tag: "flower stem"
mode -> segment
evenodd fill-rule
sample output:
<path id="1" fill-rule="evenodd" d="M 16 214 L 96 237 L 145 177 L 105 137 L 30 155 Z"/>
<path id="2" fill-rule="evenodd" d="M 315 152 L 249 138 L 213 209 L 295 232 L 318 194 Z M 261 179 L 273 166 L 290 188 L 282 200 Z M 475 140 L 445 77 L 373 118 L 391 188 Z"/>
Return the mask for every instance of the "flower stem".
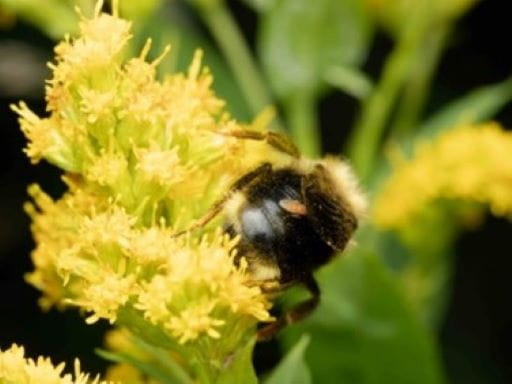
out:
<path id="1" fill-rule="evenodd" d="M 227 7 L 221 1 L 209 6 L 203 6 L 197 4 L 204 21 L 218 44 L 245 96 L 250 109 L 255 116 L 266 107 L 273 102 L 268 91 L 265 86 L 266 82 L 258 67 L 248 46 L 235 20 Z"/>
<path id="2" fill-rule="evenodd" d="M 427 22 L 427 17 L 422 14 L 421 10 L 417 9 L 404 27 L 397 44 L 385 63 L 381 79 L 373 93 L 366 101 L 362 108 L 361 116 L 354 129 L 353 134 L 349 141 L 348 151 L 356 170 L 363 181 L 367 181 L 373 167 L 387 121 L 401 89 L 404 79 L 408 76 L 412 61 L 416 55 L 418 47 L 422 40 Z"/>
<path id="3" fill-rule="evenodd" d="M 425 37 L 425 42 L 422 47 L 417 56 L 413 68 L 406 85 L 394 121 L 391 126 L 392 134 L 398 137 L 402 137 L 409 133 L 415 128 L 422 113 L 424 105 L 429 93 L 429 86 L 450 31 L 450 27 L 446 25 L 435 29 Z"/>
<path id="4" fill-rule="evenodd" d="M 288 98 L 285 102 L 285 110 L 290 128 L 291 134 L 301 153 L 307 156 L 315 157 L 321 154 L 321 145 L 320 134 L 316 112 L 315 96 L 304 93 L 298 93 Z"/>

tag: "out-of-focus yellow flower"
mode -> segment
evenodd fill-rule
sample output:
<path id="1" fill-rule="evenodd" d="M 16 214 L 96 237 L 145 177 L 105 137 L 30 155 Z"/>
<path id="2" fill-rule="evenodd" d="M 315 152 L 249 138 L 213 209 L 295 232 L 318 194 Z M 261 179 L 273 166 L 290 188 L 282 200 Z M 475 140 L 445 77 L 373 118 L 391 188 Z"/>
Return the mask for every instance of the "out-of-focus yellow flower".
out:
<path id="1" fill-rule="evenodd" d="M 154 383 L 157 384 L 157 382 L 145 378 L 141 372 L 134 367 L 128 364 L 124 363 L 120 363 L 108 367 L 106 375 L 107 379 L 125 384 L 150 384 Z"/>
<path id="2" fill-rule="evenodd" d="M 0 352 L 0 383 L 5 384 L 106 384 L 114 382 L 100 381 L 98 377 L 91 379 L 89 374 L 81 372 L 79 360 L 75 360 L 74 371 L 74 375 L 62 373 L 64 369 L 64 363 L 54 366 L 48 358 L 40 357 L 35 360 L 24 357 L 24 348 L 13 344 L 9 349 Z"/>
<path id="3" fill-rule="evenodd" d="M 46 93 L 48 116 L 40 118 L 23 103 L 12 108 L 19 114 L 21 127 L 28 140 L 26 153 L 34 163 L 44 159 L 66 171 L 64 178 L 69 190 L 58 200 L 53 199 L 35 185 L 29 191 L 34 200 L 25 207 L 33 220 L 32 228 L 37 245 L 33 253 L 35 269 L 26 279 L 44 292 L 42 307 L 74 305 L 86 311 L 89 323 L 102 319 L 137 329 L 141 337 L 153 327 L 162 331 L 161 346 L 176 342 L 198 350 L 204 359 L 226 359 L 259 321 L 272 321 L 268 311 L 271 304 L 259 287 L 246 284 L 249 278 L 245 260 L 234 263 L 237 239 L 231 239 L 218 230 L 219 219 L 188 236 L 177 238 L 171 236 L 175 231 L 188 227 L 220 198 L 237 178 L 266 159 L 282 156 L 264 145 L 229 137 L 227 131 L 248 128 L 231 118 L 211 88 L 212 76 L 201 64 L 201 52 L 197 51 L 187 73 L 171 74 L 159 82 L 155 76 L 161 57 L 151 62 L 145 61 L 151 46 L 149 40 L 138 57 L 126 58 L 131 26 L 127 20 L 100 12 L 102 5 L 100 1 L 91 20 L 81 16 L 79 37 L 66 39 L 55 48 L 56 58 L 52 65 L 53 77 L 48 83 Z M 250 129 L 262 129 L 265 121 L 263 117 L 252 124 Z"/>
<path id="4" fill-rule="evenodd" d="M 142 361 L 147 360 L 147 354 L 143 353 L 134 343 L 133 336 L 127 329 L 123 328 L 115 328 L 106 332 L 104 343 L 106 348 L 111 351 L 124 353 L 137 358 L 137 360 Z"/>
<path id="5" fill-rule="evenodd" d="M 478 204 L 488 206 L 494 215 L 502 217 L 512 217 L 512 137 L 512 133 L 505 131 L 495 122 L 473 126 L 465 126 L 446 132 L 432 142 L 420 143 L 417 147 L 411 160 L 395 164 L 394 171 L 375 200 L 373 216 L 375 222 L 379 227 L 387 229 L 397 229 L 412 226 L 417 218 L 432 208 L 432 203 L 442 200 L 453 200 Z"/>

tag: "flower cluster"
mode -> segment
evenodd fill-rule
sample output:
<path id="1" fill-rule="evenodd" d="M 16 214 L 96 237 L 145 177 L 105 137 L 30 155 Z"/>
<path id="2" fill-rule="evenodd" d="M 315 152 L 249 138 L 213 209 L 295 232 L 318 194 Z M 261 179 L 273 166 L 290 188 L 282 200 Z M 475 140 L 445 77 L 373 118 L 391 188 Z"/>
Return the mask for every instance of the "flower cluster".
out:
<path id="1" fill-rule="evenodd" d="M 74 371 L 74 375 L 68 374 L 62 374 L 65 366 L 63 362 L 55 367 L 48 358 L 39 357 L 35 360 L 24 357 L 24 348 L 13 344 L 9 349 L 0 352 L 0 383 L 5 384 L 31 384 L 35 383 L 42 384 L 107 384 L 112 382 L 100 381 L 98 377 L 94 378 L 90 378 L 89 374 L 81 373 L 79 360 L 75 360 Z"/>
<path id="2" fill-rule="evenodd" d="M 459 127 L 443 134 L 432 142 L 418 144 L 412 159 L 395 164 L 394 172 L 377 197 L 374 208 L 374 221 L 380 227 L 388 229 L 404 228 L 411 224 L 422 214 L 426 214 L 434 202 L 442 200 L 454 200 L 488 206 L 494 215 L 502 217 L 512 217 L 512 152 L 512 133 L 505 131 L 495 122 L 480 125 Z"/>
<path id="3" fill-rule="evenodd" d="M 242 336 L 259 321 L 272 321 L 268 311 L 271 304 L 258 286 L 248 284 L 247 266 L 243 258 L 235 266 L 236 242 L 218 230 L 218 218 L 208 226 L 186 236 L 172 237 L 174 232 L 188 228 L 225 194 L 232 182 L 264 159 L 275 156 L 265 145 L 233 138 L 228 132 L 248 129 L 231 118 L 211 88 L 212 76 L 201 64 L 201 52 L 196 53 L 186 74 L 176 73 L 157 81 L 157 68 L 162 56 L 149 62 L 150 40 L 138 56 L 130 59 L 130 23 L 116 16 L 102 13 L 100 1 L 92 18 L 82 17 L 79 37 L 67 38 L 56 47 L 56 61 L 50 65 L 54 75 L 46 87 L 48 117 L 38 117 L 23 103 L 14 107 L 20 118 L 20 125 L 29 142 L 25 151 L 34 164 L 43 159 L 65 170 L 64 180 L 69 190 L 56 201 L 35 185 L 28 190 L 34 200 L 25 207 L 33 220 L 32 228 L 37 245 L 32 256 L 36 268 L 26 279 L 44 292 L 42 307 L 74 305 L 86 311 L 89 323 L 102 319 L 141 329 L 142 334 L 153 326 L 163 330 L 162 345 L 173 340 L 180 344 L 201 343 L 214 349 L 209 340 L 226 336 L 232 349 Z M 257 130 L 264 128 L 267 118 L 263 117 L 251 124 L 250 129 Z M 210 357 L 211 351 L 206 346 L 200 351 Z"/>

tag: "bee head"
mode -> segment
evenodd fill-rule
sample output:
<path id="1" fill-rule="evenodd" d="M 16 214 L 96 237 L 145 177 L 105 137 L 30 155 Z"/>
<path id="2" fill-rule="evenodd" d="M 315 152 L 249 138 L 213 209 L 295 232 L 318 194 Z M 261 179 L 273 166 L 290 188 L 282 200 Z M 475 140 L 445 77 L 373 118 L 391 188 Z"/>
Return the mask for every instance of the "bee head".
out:
<path id="1" fill-rule="evenodd" d="M 319 236 L 332 248 L 339 251 L 343 250 L 357 228 L 359 221 L 366 210 L 366 201 L 349 166 L 339 160 L 332 158 L 328 158 L 315 162 L 311 166 L 311 170 L 304 176 L 302 184 L 302 194 L 309 218 Z"/>

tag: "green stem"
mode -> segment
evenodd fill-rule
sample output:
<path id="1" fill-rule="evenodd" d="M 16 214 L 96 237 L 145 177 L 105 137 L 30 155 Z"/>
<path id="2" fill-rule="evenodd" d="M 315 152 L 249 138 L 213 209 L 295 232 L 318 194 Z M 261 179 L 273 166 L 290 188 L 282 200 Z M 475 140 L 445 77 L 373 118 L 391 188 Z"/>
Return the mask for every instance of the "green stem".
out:
<path id="1" fill-rule="evenodd" d="M 425 31 L 427 15 L 422 15 L 421 9 L 416 9 L 415 13 L 409 19 L 401 34 L 398 42 L 385 64 L 381 78 L 372 95 L 368 98 L 363 106 L 360 118 L 349 141 L 348 151 L 356 170 L 363 181 L 367 181 L 373 167 L 386 124 L 404 81 L 410 70 L 411 62 L 414 58 Z"/>
<path id="2" fill-rule="evenodd" d="M 271 104 L 272 100 L 265 86 L 266 83 L 256 64 L 251 52 L 245 41 L 241 32 L 235 20 L 227 7 L 221 1 L 215 4 L 207 6 L 197 5 L 206 24 L 218 44 L 245 96 L 250 109 L 255 116 L 263 110 L 263 109 Z"/>
<path id="3" fill-rule="evenodd" d="M 285 101 L 285 110 L 293 139 L 302 154 L 313 157 L 319 156 L 321 152 L 321 145 L 320 134 L 316 112 L 316 100 L 314 96 L 306 93 L 297 93 Z"/>
<path id="4" fill-rule="evenodd" d="M 429 87 L 436 68 L 450 31 L 449 26 L 444 25 L 434 29 L 426 37 L 424 43 L 419 51 L 405 87 L 403 95 L 399 104 L 394 122 L 391 124 L 392 134 L 398 137 L 403 137 L 416 127 L 421 114 L 422 114 L 425 102 L 429 93 Z"/>

